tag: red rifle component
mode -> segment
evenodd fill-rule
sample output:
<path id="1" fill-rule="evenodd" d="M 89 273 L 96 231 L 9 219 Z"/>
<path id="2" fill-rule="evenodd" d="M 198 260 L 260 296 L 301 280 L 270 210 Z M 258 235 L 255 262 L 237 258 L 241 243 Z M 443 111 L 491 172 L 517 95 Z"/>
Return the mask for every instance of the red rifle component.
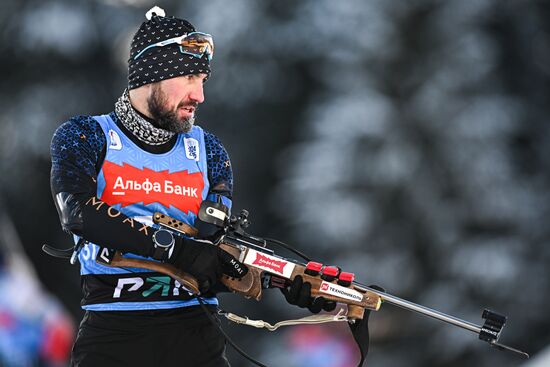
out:
<path id="1" fill-rule="evenodd" d="M 341 272 L 339 275 L 338 284 L 347 287 L 351 285 L 354 279 L 354 273 L 346 272 Z"/>
<path id="2" fill-rule="evenodd" d="M 305 273 L 312 276 L 317 276 L 320 272 L 322 268 L 323 264 L 316 262 L 310 261 L 306 266 Z"/>
<path id="3" fill-rule="evenodd" d="M 322 273 L 321 278 L 326 281 L 332 281 L 337 277 L 340 269 L 334 266 L 325 266 L 322 271 Z"/>

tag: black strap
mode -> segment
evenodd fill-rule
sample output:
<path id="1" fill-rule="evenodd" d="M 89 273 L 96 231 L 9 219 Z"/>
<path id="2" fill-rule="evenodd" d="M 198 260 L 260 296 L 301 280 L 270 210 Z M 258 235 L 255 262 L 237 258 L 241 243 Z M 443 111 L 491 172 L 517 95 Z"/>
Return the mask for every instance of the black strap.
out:
<path id="1" fill-rule="evenodd" d="M 44 252 L 49 255 L 54 257 L 68 259 L 71 257 L 74 250 L 74 248 L 60 249 L 44 244 L 42 247 L 43 252 Z"/>
<path id="2" fill-rule="evenodd" d="M 368 353 L 369 345 L 369 338 L 368 321 L 370 314 L 370 310 L 365 310 L 364 315 L 362 320 L 357 320 L 353 323 L 348 324 L 351 331 L 354 339 L 360 351 L 361 357 L 358 367 L 361 367 L 364 363 L 365 360 Z"/>
<path id="3" fill-rule="evenodd" d="M 361 359 L 358 365 L 358 367 L 362 366 L 367 356 L 369 348 L 369 343 L 370 339 L 368 326 L 369 322 L 369 318 L 371 311 L 367 309 L 364 311 L 363 320 L 357 320 L 352 324 L 348 324 L 359 349 L 361 354 Z M 379 286 L 375 285 L 371 285 L 368 287 L 385 293 L 385 289 Z"/>
<path id="4" fill-rule="evenodd" d="M 61 249 L 45 244 L 42 247 L 43 252 L 51 256 L 61 258 L 68 259 L 72 259 L 73 254 L 78 252 L 84 245 L 86 241 L 81 237 L 77 242 L 74 247 L 65 249 Z"/>

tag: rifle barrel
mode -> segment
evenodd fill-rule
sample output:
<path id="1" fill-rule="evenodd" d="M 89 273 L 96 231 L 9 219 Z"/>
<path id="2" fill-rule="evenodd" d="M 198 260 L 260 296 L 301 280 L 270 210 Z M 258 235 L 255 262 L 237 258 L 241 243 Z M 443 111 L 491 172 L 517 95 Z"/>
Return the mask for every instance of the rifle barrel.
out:
<path id="1" fill-rule="evenodd" d="M 403 299 L 370 287 L 364 285 L 355 281 L 354 283 L 367 290 L 376 294 L 385 302 L 395 305 L 404 309 L 410 310 L 433 318 L 465 329 L 473 332 L 477 334 L 481 333 L 481 326 L 475 324 L 427 307 Z"/>

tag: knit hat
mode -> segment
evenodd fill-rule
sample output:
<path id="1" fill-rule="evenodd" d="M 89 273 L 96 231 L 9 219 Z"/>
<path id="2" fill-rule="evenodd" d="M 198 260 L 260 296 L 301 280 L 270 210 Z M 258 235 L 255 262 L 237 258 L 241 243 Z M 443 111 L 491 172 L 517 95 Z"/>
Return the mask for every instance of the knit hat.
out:
<path id="1" fill-rule="evenodd" d="M 142 23 L 132 40 L 129 60 L 128 89 L 133 89 L 146 84 L 184 75 L 204 73 L 210 75 L 209 57 L 205 54 L 200 58 L 180 52 L 179 45 L 174 44 L 158 47 L 153 47 L 145 51 L 136 59 L 137 55 L 150 45 L 195 31 L 194 26 L 186 20 L 173 17 L 166 17 L 164 11 L 160 8 L 155 6 L 146 13 L 147 22 Z"/>

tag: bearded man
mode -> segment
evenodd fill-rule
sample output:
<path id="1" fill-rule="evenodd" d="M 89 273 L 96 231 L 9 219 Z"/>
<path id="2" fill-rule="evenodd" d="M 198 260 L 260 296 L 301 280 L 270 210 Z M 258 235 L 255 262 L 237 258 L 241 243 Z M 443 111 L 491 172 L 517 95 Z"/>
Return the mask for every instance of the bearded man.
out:
<path id="1" fill-rule="evenodd" d="M 83 295 L 81 305 L 85 311 L 72 352 L 71 366 L 190 366 L 213 367 L 229 366 L 225 353 L 225 339 L 211 320 L 218 304 L 216 294 L 222 273 L 235 277 L 235 259 L 212 244 L 220 234 L 219 229 L 197 219 L 202 201 L 215 202 L 229 213 L 232 203 L 233 177 L 229 156 L 218 138 L 195 124 L 195 116 L 198 106 L 205 101 L 203 86 L 210 75 L 214 46 L 212 36 L 198 31 L 186 20 L 167 16 L 156 6 L 147 13 L 147 18 L 132 38 L 129 63 L 128 85 L 109 114 L 73 117 L 56 129 L 51 146 L 51 189 L 63 229 L 73 235 L 76 242 L 86 244 L 78 249 Z M 196 297 L 192 295 L 177 281 L 163 274 L 146 270 L 109 267 L 95 262 L 101 247 L 116 250 L 129 257 L 166 262 L 197 278 L 201 299 L 211 315 L 205 313 Z M 328 309 L 321 298 L 312 299 L 309 284 L 299 281 L 284 290 L 288 302 L 318 312 L 323 308 Z M 176 236 L 152 223 L 152 214 L 159 212 L 199 228 L 199 239 Z"/>
<path id="2" fill-rule="evenodd" d="M 195 124 L 195 116 L 198 106 L 205 101 L 203 87 L 210 74 L 210 63 L 215 49 L 211 35 L 196 31 L 193 25 L 186 20 L 165 16 L 161 8 L 153 8 L 134 36 L 131 45 L 129 64 L 128 86 L 115 104 L 114 112 L 105 115 L 72 117 L 55 131 L 51 146 L 52 165 L 51 188 L 63 229 L 86 241 L 86 245 L 79 251 L 83 297 L 81 304 L 85 312 L 72 353 L 72 366 L 142 366 L 151 365 L 174 366 L 229 366 L 225 356 L 225 340 L 192 296 L 176 281 L 162 274 L 135 269 L 112 268 L 98 264 L 95 260 L 100 246 L 121 251 L 127 256 L 169 262 L 197 278 L 203 299 L 213 315 L 218 302 L 213 291 L 225 267 L 218 247 L 175 236 L 152 225 L 153 212 L 161 212 L 191 225 L 195 224 L 201 201 L 210 200 L 231 207 L 233 179 L 229 156 L 218 138 Z M 160 246 L 163 241 L 171 246 Z"/>

